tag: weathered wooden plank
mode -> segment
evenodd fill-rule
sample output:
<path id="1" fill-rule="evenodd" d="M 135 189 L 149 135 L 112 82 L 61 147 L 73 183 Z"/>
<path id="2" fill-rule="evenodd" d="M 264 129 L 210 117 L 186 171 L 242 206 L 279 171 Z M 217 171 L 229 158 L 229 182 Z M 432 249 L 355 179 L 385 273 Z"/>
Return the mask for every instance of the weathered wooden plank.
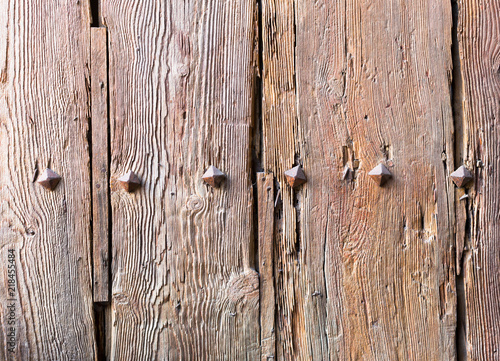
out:
<path id="1" fill-rule="evenodd" d="M 57 2 L 0 1 L 0 173 L 1 226 L 0 231 L 0 321 L 2 325 L 0 333 L 0 360 L 93 360 L 95 352 L 94 327 L 92 308 L 90 237 L 89 151 L 87 139 L 89 110 L 88 69 L 90 41 L 88 3 L 61 0 Z M 35 182 L 37 178 L 48 166 L 63 177 L 55 190 L 49 191 Z M 7 268 L 8 256 L 12 254 L 14 268 Z"/>
<path id="2" fill-rule="evenodd" d="M 260 172 L 256 175 L 257 187 L 258 226 L 258 238 L 260 293 L 260 324 L 261 346 L 261 359 L 264 361 L 275 358 L 276 345 L 275 338 L 275 296 L 273 268 L 274 227 L 274 207 L 275 203 L 274 194 L 274 175 Z"/>
<path id="3" fill-rule="evenodd" d="M 108 152 L 109 145 L 108 138 L 108 114 L 107 47 L 106 28 L 91 28 L 91 113 L 92 147 L 92 190 L 93 226 L 93 302 L 109 302 L 109 297 L 109 193 L 109 175 Z"/>
<path id="4" fill-rule="evenodd" d="M 498 146 L 500 139 L 500 130 L 497 123 L 500 117 L 500 5 L 498 1 L 459 0 L 458 5 L 458 19 L 457 29 L 460 69 L 457 75 L 462 77 L 458 81 L 461 86 L 457 90 L 457 102 L 461 105 L 459 122 L 460 132 L 457 136 L 457 166 L 463 163 L 474 172 L 475 180 L 468 187 L 469 199 L 460 203 L 465 204 L 470 224 L 463 222 L 456 225 L 467 235 L 462 261 L 462 272 L 464 283 L 464 321 L 466 354 L 460 359 L 475 360 L 500 360 L 500 225 L 498 217 L 500 181 L 499 161 L 500 151 Z"/>
<path id="5" fill-rule="evenodd" d="M 264 170 L 277 174 L 283 197 L 282 234 L 278 233 L 275 259 L 277 275 L 278 311 L 277 345 L 278 359 L 449 360 L 455 358 L 455 282 L 453 189 L 446 178 L 453 165 L 453 122 L 450 102 L 451 42 L 451 4 L 447 2 L 381 2 L 273 1 L 263 0 L 263 93 Z M 309 182 L 292 192 L 284 181 L 283 172 L 295 163 L 303 164 Z M 379 163 L 387 165 L 395 178 L 384 187 L 378 187 L 366 174 Z M 341 180 L 345 165 L 355 171 L 353 181 Z"/>
<path id="6" fill-rule="evenodd" d="M 103 23 L 108 27 L 111 149 L 111 198 L 113 231 L 111 359 L 199 360 L 204 359 L 256 359 L 260 358 L 258 274 L 253 270 L 252 244 L 253 206 L 249 155 L 255 73 L 253 67 L 254 23 L 254 1 L 221 2 L 201 1 L 107 1 L 102 1 Z M 142 187 L 134 193 L 125 193 L 113 180 L 129 170 L 136 172 L 142 180 Z M 201 177 L 208 165 L 214 165 L 228 175 L 227 181 L 218 189 L 212 189 L 202 181 Z"/>
<path id="7" fill-rule="evenodd" d="M 272 172 L 276 177 L 280 187 L 277 205 L 274 273 L 276 277 L 276 344 L 276 359 L 293 359 L 295 355 L 307 355 L 304 344 L 305 339 L 302 327 L 304 321 L 303 298 L 303 290 L 296 280 L 300 271 L 296 251 L 298 242 L 296 230 L 297 222 L 297 214 L 294 204 L 293 192 L 287 187 L 283 172 L 295 164 L 298 144 L 296 137 L 297 126 L 294 57 L 295 35 L 293 31 L 295 18 L 293 1 L 262 0 L 262 36 L 263 50 L 262 54 L 263 68 L 262 80 L 263 86 L 262 115 L 262 127 L 263 139 L 262 164 L 265 171 Z M 298 349 L 305 350 L 301 353 Z"/>

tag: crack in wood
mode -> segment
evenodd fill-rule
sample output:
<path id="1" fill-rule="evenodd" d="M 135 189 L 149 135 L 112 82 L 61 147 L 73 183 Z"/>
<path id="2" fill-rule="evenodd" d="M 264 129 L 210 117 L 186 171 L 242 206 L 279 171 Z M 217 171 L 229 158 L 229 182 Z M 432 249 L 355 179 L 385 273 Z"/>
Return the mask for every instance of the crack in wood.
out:
<path id="1" fill-rule="evenodd" d="M 452 14 L 452 46 L 451 48 L 452 56 L 451 102 L 453 117 L 454 138 L 453 142 L 454 150 L 455 168 L 463 162 L 463 150 L 465 138 L 464 129 L 463 104 L 462 105 L 463 93 L 463 82 L 461 68 L 458 37 L 458 20 L 459 12 L 457 0 L 451 0 Z M 456 311 L 456 333 L 455 338 L 457 361 L 463 361 L 467 360 L 466 315 L 466 303 L 464 283 L 465 272 L 464 269 L 465 264 L 464 259 L 469 252 L 464 250 L 465 239 L 457 239 L 462 236 L 470 240 L 470 213 L 468 198 L 465 202 L 465 212 L 466 220 L 464 225 L 460 224 L 460 217 L 456 217 L 456 226 L 465 228 L 463 232 L 458 232 L 455 234 L 456 260 L 456 268 L 457 272 L 456 279 L 457 300 Z M 454 203 L 459 207 L 463 207 L 463 203 L 459 200 Z M 446 155 L 444 152 L 443 163 L 446 168 Z"/>

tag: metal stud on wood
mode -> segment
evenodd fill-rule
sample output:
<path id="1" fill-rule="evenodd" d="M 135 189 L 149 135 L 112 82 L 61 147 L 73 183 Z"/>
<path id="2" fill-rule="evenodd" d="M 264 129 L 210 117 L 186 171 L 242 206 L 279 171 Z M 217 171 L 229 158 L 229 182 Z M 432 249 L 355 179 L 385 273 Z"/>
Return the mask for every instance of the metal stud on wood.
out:
<path id="1" fill-rule="evenodd" d="M 215 188 L 219 187 L 222 182 L 226 179 L 226 175 L 221 171 L 214 166 L 212 164 L 203 175 L 202 178 L 206 183 Z"/>
<path id="2" fill-rule="evenodd" d="M 462 165 L 450 175 L 451 178 L 457 187 L 461 188 L 471 181 L 472 181 L 473 177 L 472 173 L 463 165 Z"/>
<path id="3" fill-rule="evenodd" d="M 49 190 L 54 190 L 59 183 L 62 178 L 56 173 L 52 170 L 48 168 L 47 168 L 38 179 L 38 183 L 44 187 Z"/>
<path id="4" fill-rule="evenodd" d="M 342 173 L 342 180 L 349 181 L 353 180 L 354 176 L 354 172 L 353 171 L 349 166 L 345 166 L 345 167 Z"/>
<path id="5" fill-rule="evenodd" d="M 392 176 L 391 172 L 382 164 L 379 164 L 371 170 L 368 174 L 379 186 L 383 186 Z"/>
<path id="6" fill-rule="evenodd" d="M 297 165 L 297 166 L 290 169 L 284 172 L 285 175 L 288 183 L 293 188 L 297 187 L 305 183 L 306 183 L 307 179 L 300 165 Z"/>
<path id="7" fill-rule="evenodd" d="M 123 188 L 128 192 L 132 192 L 136 190 L 140 187 L 141 183 L 140 179 L 139 178 L 134 172 L 130 171 L 118 179 L 119 182 L 122 187 Z"/>

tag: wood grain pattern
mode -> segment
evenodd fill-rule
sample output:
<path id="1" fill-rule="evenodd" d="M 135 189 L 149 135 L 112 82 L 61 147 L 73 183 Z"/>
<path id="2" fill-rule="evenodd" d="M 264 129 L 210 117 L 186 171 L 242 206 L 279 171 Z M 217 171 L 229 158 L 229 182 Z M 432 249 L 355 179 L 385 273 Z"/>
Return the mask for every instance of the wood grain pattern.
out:
<path id="1" fill-rule="evenodd" d="M 256 359 L 260 358 L 258 274 L 253 269 L 252 241 L 253 205 L 249 153 L 253 111 L 255 72 L 254 67 L 254 2 L 249 0 L 235 2 L 189 1 L 140 1 L 107 0 L 102 2 L 102 22 L 108 27 L 110 66 L 111 192 L 113 232 L 111 360 L 136 359 L 153 360 Z M 130 169 L 142 178 L 142 187 L 134 193 L 125 193 L 112 181 Z M 227 173 L 227 181 L 217 190 L 202 182 L 201 176 L 210 164 Z"/>
<path id="2" fill-rule="evenodd" d="M 461 228 L 465 234 L 465 246 L 462 258 L 462 272 L 464 281 L 465 331 L 465 354 L 462 359 L 473 360 L 500 360 L 500 233 L 500 223 L 498 218 L 500 179 L 499 165 L 500 153 L 498 146 L 500 139 L 500 130 L 497 123 L 500 117 L 500 5 L 498 1 L 481 2 L 473 0 L 462 0 L 458 2 L 458 19 L 457 30 L 462 88 L 458 96 L 462 106 L 461 130 L 458 141 L 458 154 L 457 165 L 465 164 L 474 172 L 475 180 L 468 189 L 469 198 L 461 206 L 466 208 L 469 222 L 458 223 L 457 227 Z"/>
<path id="3" fill-rule="evenodd" d="M 89 109 L 88 68 L 90 43 L 88 3 L 62 0 L 55 2 L 23 1 L 0 1 L 0 199 L 1 203 L 0 254 L 0 318 L 2 326 L 0 333 L 0 360 L 93 360 L 95 352 L 94 327 L 92 312 L 90 221 L 90 190 L 89 152 L 87 138 Z M 63 177 L 55 191 L 49 191 L 35 183 L 37 176 L 48 166 Z M 11 296 L 8 291 L 7 254 L 11 248 L 15 254 L 16 276 L 16 289 Z M 10 352 L 7 344 L 10 327 L 15 327 L 14 351 Z M 14 305 L 14 322 L 10 325 L 10 304 Z"/>
<path id="4" fill-rule="evenodd" d="M 449 92 L 451 69 L 451 6 L 449 2 L 381 2 L 271 1 L 263 0 L 263 91 L 264 169 L 275 174 L 282 189 L 283 198 L 282 233 L 277 236 L 276 266 L 278 314 L 277 345 L 278 359 L 387 360 L 452 360 L 455 356 L 455 314 L 454 191 L 447 177 L 453 166 L 453 122 Z M 303 164 L 309 182 L 292 192 L 284 181 L 283 172 L 295 163 Z M 395 178 L 381 189 L 366 175 L 380 161 L 388 166 Z M 355 170 L 354 182 L 341 181 L 341 174 L 346 164 Z"/>
<path id="5" fill-rule="evenodd" d="M 274 175 L 262 172 L 258 172 L 256 178 L 257 185 L 258 231 L 258 250 L 260 289 L 260 323 L 261 345 L 261 360 L 266 361 L 271 359 L 275 359 L 276 346 L 275 335 L 275 296 L 273 267 L 274 263 L 273 259 L 274 237 L 275 226 L 274 219 L 275 202 L 274 185 Z"/>
<path id="6" fill-rule="evenodd" d="M 93 302 L 109 302 L 109 296 L 109 206 L 109 178 L 108 150 L 109 145 L 108 138 L 108 114 L 107 47 L 106 28 L 91 28 L 91 95 L 92 153 L 92 177 L 93 239 Z"/>

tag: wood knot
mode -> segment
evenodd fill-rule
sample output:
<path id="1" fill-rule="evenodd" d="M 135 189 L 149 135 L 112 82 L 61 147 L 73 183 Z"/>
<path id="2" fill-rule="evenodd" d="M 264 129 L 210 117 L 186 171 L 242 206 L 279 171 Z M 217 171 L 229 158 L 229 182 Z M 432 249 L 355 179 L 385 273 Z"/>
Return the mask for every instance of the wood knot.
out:
<path id="1" fill-rule="evenodd" d="M 113 296 L 113 301 L 118 305 L 127 305 L 130 303 L 129 298 L 126 294 L 122 293 L 114 293 Z"/>
<path id="2" fill-rule="evenodd" d="M 185 65 L 180 65 L 178 68 L 178 73 L 181 77 L 185 77 L 189 75 L 190 71 L 189 66 Z"/>
<path id="3" fill-rule="evenodd" d="M 248 270 L 243 273 L 233 276 L 229 281 L 227 285 L 227 296 L 229 300 L 233 302 L 237 302 L 241 300 L 258 299 L 259 297 L 259 277 L 257 272 L 253 270 Z"/>
<path id="4" fill-rule="evenodd" d="M 195 195 L 193 195 L 188 198 L 186 203 L 186 207 L 188 210 L 196 212 L 202 210 L 204 206 L 204 204 L 203 199 Z"/>

